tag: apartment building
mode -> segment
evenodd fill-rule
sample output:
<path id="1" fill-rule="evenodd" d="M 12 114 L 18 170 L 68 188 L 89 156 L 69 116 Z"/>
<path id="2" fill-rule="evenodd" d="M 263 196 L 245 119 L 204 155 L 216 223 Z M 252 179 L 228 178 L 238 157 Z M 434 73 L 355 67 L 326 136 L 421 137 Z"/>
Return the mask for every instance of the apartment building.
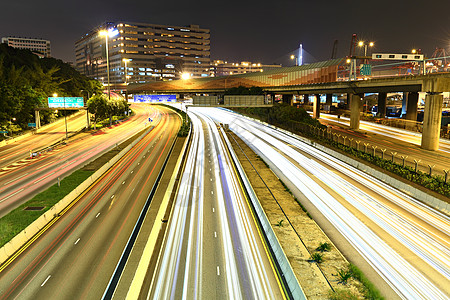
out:
<path id="1" fill-rule="evenodd" d="M 6 44 L 11 47 L 19 49 L 27 49 L 33 52 L 38 55 L 45 57 L 50 57 L 51 51 L 50 41 L 41 39 L 30 38 L 14 37 L 2 37 L 1 42 Z"/>
<path id="2" fill-rule="evenodd" d="M 108 22 L 92 30 L 75 43 L 76 61 L 75 65 L 76 69 L 87 76 L 101 80 L 105 83 L 107 79 L 106 54 L 108 50 L 110 73 L 110 84 L 137 83 L 144 83 L 154 81 L 180 79 L 184 73 L 193 78 L 208 77 L 210 69 L 210 30 L 201 28 L 197 25 L 181 26 L 173 26 L 121 21 L 119 22 Z M 99 33 L 105 30 L 109 32 L 109 36 L 104 36 Z M 108 49 L 105 48 L 108 40 Z"/>

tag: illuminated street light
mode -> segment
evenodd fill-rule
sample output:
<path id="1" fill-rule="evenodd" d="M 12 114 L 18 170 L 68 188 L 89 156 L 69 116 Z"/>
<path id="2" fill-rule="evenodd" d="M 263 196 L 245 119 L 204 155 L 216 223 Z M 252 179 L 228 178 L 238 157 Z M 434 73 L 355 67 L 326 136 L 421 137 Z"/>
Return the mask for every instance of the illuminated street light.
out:
<path id="1" fill-rule="evenodd" d="M 185 72 L 184 74 L 183 72 L 181 77 L 183 80 L 187 80 L 190 79 L 190 74 Z"/>
<path id="2" fill-rule="evenodd" d="M 412 49 L 411 52 L 412 54 L 416 54 L 417 52 L 417 50 L 416 49 Z"/>
<path id="3" fill-rule="evenodd" d="M 364 47 L 364 56 L 368 55 L 367 54 L 367 47 L 370 46 L 368 47 L 372 47 L 374 46 L 374 42 L 369 42 L 369 44 L 365 44 L 363 41 L 359 41 L 358 44 L 358 46 L 363 47 Z"/>
<path id="4" fill-rule="evenodd" d="M 110 101 L 110 85 L 109 58 L 109 48 L 108 44 L 109 38 L 114 36 L 118 34 L 119 33 L 117 29 L 115 30 L 110 30 L 101 30 L 99 33 L 100 36 L 104 36 L 105 37 L 106 45 L 106 49 L 107 69 L 107 74 L 108 94 L 108 98 Z"/>
<path id="5" fill-rule="evenodd" d="M 293 55 L 291 55 L 290 58 L 292 60 L 296 59 L 295 60 L 295 64 L 297 67 L 298 63 L 298 59 L 297 56 Z"/>

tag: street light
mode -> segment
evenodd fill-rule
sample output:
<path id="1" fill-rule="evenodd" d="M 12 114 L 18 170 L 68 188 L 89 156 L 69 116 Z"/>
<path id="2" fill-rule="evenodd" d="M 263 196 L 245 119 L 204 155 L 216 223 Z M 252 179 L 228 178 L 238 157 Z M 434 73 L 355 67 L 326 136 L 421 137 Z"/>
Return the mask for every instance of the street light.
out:
<path id="1" fill-rule="evenodd" d="M 298 59 L 297 56 L 293 55 L 291 55 L 290 58 L 292 60 L 296 59 L 295 60 L 295 64 L 297 67 L 298 63 Z"/>
<path id="2" fill-rule="evenodd" d="M 125 82 L 126 96 L 126 101 L 128 101 L 127 85 L 127 63 L 131 61 L 130 59 L 125 58 L 124 57 L 122 61 L 125 63 L 125 69 L 124 67 L 125 72 L 124 73 L 125 77 L 125 81 L 123 82 Z"/>
<path id="3" fill-rule="evenodd" d="M 369 44 L 365 44 L 363 41 L 359 41 L 358 44 L 359 47 L 364 47 L 364 56 L 368 55 L 367 54 L 367 47 L 370 46 L 368 47 L 372 47 L 374 46 L 374 42 L 369 42 Z"/>
<path id="4" fill-rule="evenodd" d="M 119 33 L 117 29 L 115 30 L 110 29 L 108 30 L 101 30 L 99 33 L 100 36 L 104 36 L 105 37 L 106 45 L 106 50 L 107 70 L 107 74 L 108 92 L 108 98 L 110 101 L 110 81 L 109 54 L 109 49 L 108 42 L 110 37 L 113 37 Z"/>

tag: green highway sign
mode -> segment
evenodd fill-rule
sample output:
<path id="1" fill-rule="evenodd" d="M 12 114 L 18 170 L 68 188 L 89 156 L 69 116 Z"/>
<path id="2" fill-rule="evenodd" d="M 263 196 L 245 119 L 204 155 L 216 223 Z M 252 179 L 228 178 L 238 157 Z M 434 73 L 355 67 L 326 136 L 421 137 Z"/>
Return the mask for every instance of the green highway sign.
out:
<path id="1" fill-rule="evenodd" d="M 371 65 L 369 64 L 363 64 L 362 66 L 361 64 L 360 70 L 360 74 L 366 76 L 370 76 L 371 74 Z"/>
<path id="2" fill-rule="evenodd" d="M 36 123 L 28 123 L 28 127 L 36 127 Z"/>
<path id="3" fill-rule="evenodd" d="M 4 134 L 8 133 L 8 131 L 2 130 L 1 132 L 0 130 L 0 134 Z"/>
<path id="4" fill-rule="evenodd" d="M 48 97 L 48 104 L 49 108 L 80 108 L 84 107 L 84 101 L 83 97 Z"/>

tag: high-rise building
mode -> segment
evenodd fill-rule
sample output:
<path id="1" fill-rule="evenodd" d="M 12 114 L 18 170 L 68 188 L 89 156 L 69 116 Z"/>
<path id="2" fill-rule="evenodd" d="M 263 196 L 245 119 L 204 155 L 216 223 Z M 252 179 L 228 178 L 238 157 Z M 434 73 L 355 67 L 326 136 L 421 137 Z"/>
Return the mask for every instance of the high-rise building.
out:
<path id="1" fill-rule="evenodd" d="M 19 49 L 27 49 L 33 52 L 38 55 L 46 57 L 50 57 L 51 54 L 50 41 L 41 39 L 30 38 L 14 37 L 2 37 L 1 41 L 11 47 Z"/>
<path id="2" fill-rule="evenodd" d="M 143 83 L 158 80 L 165 80 L 180 79 L 183 73 L 188 73 L 191 78 L 209 77 L 210 59 L 210 30 L 201 28 L 197 25 L 184 26 L 172 26 L 120 21 L 121 22 L 108 22 L 92 30 L 75 43 L 76 61 L 76 69 L 87 76 L 101 80 L 106 83 L 107 78 L 106 55 L 106 37 L 99 34 L 103 30 L 107 30 L 111 33 L 108 40 L 110 71 L 110 84 L 135 83 Z"/>
<path id="3" fill-rule="evenodd" d="M 211 64 L 210 72 L 210 76 L 224 76 L 236 74 L 241 74 L 255 72 L 261 72 L 273 69 L 274 68 L 280 68 L 282 65 L 267 65 L 259 63 L 254 63 L 245 61 L 240 63 L 233 63 L 221 60 L 214 60 Z"/>

